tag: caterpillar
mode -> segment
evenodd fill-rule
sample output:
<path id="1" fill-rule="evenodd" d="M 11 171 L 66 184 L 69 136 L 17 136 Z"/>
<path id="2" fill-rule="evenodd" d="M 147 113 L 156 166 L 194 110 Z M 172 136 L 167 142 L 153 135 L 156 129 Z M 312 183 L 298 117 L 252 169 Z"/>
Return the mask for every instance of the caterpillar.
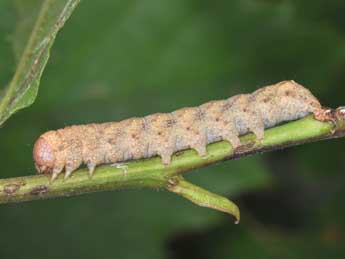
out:
<path id="1" fill-rule="evenodd" d="M 132 118 L 116 122 L 70 126 L 42 134 L 34 144 L 33 153 L 34 162 L 38 173 L 52 173 L 52 181 L 64 170 L 66 179 L 84 163 L 88 168 L 91 177 L 96 166 L 102 164 L 117 163 L 129 160 L 160 156 L 163 164 L 168 165 L 174 152 L 190 148 L 196 150 L 200 156 L 207 156 L 206 144 L 224 140 L 229 142 L 236 150 L 241 144 L 238 136 L 251 132 L 259 139 L 264 138 L 264 130 L 284 122 L 299 119 L 311 113 L 318 114 L 322 109 L 319 102 L 310 91 L 294 81 L 285 81 L 261 88 L 250 94 L 240 94 L 225 100 L 210 101 L 197 107 L 183 108 L 170 113 L 158 113 L 139 118 Z"/>

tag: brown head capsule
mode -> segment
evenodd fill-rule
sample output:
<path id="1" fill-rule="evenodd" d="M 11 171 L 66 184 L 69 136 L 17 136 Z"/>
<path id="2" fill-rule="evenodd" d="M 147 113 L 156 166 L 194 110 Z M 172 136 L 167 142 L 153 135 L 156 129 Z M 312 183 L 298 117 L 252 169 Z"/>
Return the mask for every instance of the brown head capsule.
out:
<path id="1" fill-rule="evenodd" d="M 33 157 L 35 162 L 35 166 L 39 174 L 40 173 L 47 173 L 51 172 L 54 166 L 55 158 L 55 156 L 53 150 L 49 144 L 44 138 L 40 137 L 36 142 L 33 149 Z"/>
<path id="2" fill-rule="evenodd" d="M 35 143 L 34 145 L 33 152 L 33 157 L 37 171 L 41 174 L 48 173 L 52 173 L 56 167 L 57 153 L 56 146 L 61 143 L 57 135 L 56 131 L 50 131 L 41 135 Z"/>

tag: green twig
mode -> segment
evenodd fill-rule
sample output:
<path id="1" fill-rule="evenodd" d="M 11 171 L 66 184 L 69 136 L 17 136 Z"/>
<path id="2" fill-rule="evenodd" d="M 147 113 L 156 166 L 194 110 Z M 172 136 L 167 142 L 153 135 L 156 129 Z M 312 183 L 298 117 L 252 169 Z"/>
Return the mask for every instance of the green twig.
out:
<path id="1" fill-rule="evenodd" d="M 163 188 L 181 195 L 200 205 L 213 208 L 230 213 L 239 218 L 239 214 L 236 215 L 236 209 L 231 202 L 226 202 L 222 196 L 218 201 L 216 196 L 188 183 L 178 176 L 184 173 L 211 164 L 252 154 L 280 149 L 290 146 L 327 139 L 345 136 L 345 120 L 343 116 L 345 110 L 341 108 L 336 112 L 342 116 L 336 116 L 335 123 L 318 121 L 311 116 L 266 130 L 264 139 L 260 141 L 250 134 L 241 137 L 242 146 L 234 151 L 229 143 L 224 141 L 208 145 L 208 157 L 199 157 L 195 151 L 191 150 L 182 151 L 174 155 L 170 165 L 163 165 L 158 157 L 126 163 L 127 171 L 112 165 L 102 166 L 96 169 L 93 179 L 89 179 L 86 169 L 77 170 L 69 179 L 64 181 L 61 174 L 54 183 L 50 183 L 50 175 L 39 175 L 5 179 L 0 179 L 0 203 L 18 202 L 58 197 L 64 197 L 98 191 L 128 188 Z"/>

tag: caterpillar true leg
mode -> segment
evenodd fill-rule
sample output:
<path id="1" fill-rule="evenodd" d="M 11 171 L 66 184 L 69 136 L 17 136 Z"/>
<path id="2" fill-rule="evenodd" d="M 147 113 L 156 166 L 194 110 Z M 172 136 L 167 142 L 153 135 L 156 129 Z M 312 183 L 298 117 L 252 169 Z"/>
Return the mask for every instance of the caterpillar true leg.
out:
<path id="1" fill-rule="evenodd" d="M 93 175 L 95 168 L 96 165 L 94 163 L 90 162 L 86 164 L 88 165 L 87 166 L 89 171 L 89 177 L 91 178 Z"/>
<path id="2" fill-rule="evenodd" d="M 63 168 L 64 167 L 59 167 L 61 168 L 54 168 L 52 174 L 51 181 L 54 181 L 61 172 L 62 172 Z"/>
<path id="3" fill-rule="evenodd" d="M 68 177 L 69 179 L 69 177 L 73 171 L 69 169 L 69 170 L 66 169 L 64 177 L 65 181 Z"/>

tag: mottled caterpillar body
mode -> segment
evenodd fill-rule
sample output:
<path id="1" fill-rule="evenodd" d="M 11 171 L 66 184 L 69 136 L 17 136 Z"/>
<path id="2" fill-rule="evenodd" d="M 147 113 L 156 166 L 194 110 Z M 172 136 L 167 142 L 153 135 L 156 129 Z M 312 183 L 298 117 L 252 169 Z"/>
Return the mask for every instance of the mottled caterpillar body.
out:
<path id="1" fill-rule="evenodd" d="M 293 81 L 284 81 L 277 84 L 264 87 L 250 94 L 242 94 L 231 97 L 227 100 L 211 101 L 198 107 L 183 108 L 170 113 L 157 113 L 141 118 L 132 118 L 117 122 L 71 126 L 54 131 L 49 131 L 40 136 L 34 145 L 33 156 L 38 173 L 51 173 L 54 180 L 64 169 L 66 178 L 75 170 L 83 164 L 87 164 L 91 176 L 97 165 L 120 162 L 134 159 L 147 158 L 159 155 L 163 164 L 170 164 L 172 153 L 189 148 L 195 149 L 200 156 L 207 155 L 206 146 L 207 144 L 223 140 L 229 141 L 235 149 L 241 145 L 239 136 L 250 132 L 255 134 L 261 140 L 264 136 L 264 129 L 272 127 L 284 122 L 299 119 L 311 113 L 315 114 L 321 110 L 321 105 L 309 90 Z"/>

